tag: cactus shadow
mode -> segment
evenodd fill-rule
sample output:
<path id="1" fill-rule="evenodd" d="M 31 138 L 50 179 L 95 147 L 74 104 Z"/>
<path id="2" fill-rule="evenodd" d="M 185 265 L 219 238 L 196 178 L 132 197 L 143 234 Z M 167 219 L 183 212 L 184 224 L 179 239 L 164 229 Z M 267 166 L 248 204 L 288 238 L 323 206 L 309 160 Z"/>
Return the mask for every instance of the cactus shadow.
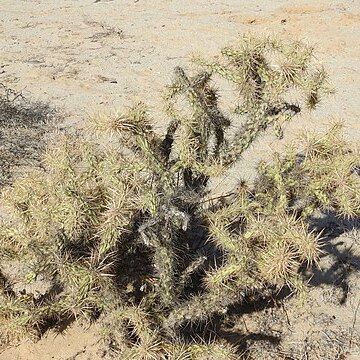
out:
<path id="1" fill-rule="evenodd" d="M 340 304 L 345 304 L 350 288 L 349 277 L 354 273 L 360 271 L 360 251 L 358 250 L 360 242 L 360 217 L 349 220 L 336 217 L 334 213 L 329 211 L 314 219 L 310 225 L 312 229 L 318 232 L 322 231 L 323 235 L 322 244 L 323 253 L 321 257 L 318 265 L 314 265 L 308 272 L 304 270 L 304 274 L 307 279 L 310 286 L 317 287 L 323 285 L 330 285 L 340 290 L 341 294 L 339 301 Z"/>
<path id="2" fill-rule="evenodd" d="M 275 348 L 281 343 L 281 336 L 273 335 L 266 331 L 243 331 L 237 328 L 237 324 L 242 315 L 262 312 L 263 310 L 280 307 L 282 302 L 287 298 L 292 296 L 291 288 L 285 287 L 279 290 L 273 287 L 267 289 L 267 293 L 262 292 L 247 294 L 243 300 L 232 305 L 228 310 L 227 315 L 217 315 L 203 322 L 192 323 L 190 322 L 184 325 L 181 331 L 184 341 L 188 342 L 192 342 L 197 339 L 201 339 L 206 343 L 213 341 L 215 339 L 220 339 L 234 346 L 240 359 L 248 359 L 247 355 L 250 347 L 257 343 L 270 347 Z"/>

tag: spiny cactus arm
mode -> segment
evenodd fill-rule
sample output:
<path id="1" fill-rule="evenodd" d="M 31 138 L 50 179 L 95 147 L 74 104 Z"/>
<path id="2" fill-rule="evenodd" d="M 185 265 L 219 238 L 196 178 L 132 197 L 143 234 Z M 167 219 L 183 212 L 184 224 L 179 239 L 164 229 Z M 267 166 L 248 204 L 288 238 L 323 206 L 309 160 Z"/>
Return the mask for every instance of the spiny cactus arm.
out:
<path id="1" fill-rule="evenodd" d="M 7 297 L 3 298 L 0 294 L 0 346 L 17 343 L 21 340 L 25 339 L 29 339 L 34 341 L 39 339 L 41 335 L 41 329 L 43 325 L 48 319 L 59 320 L 69 315 L 68 311 L 73 305 L 70 299 L 65 299 L 61 297 L 55 301 L 53 300 L 35 304 L 32 295 L 21 295 L 16 298 L 12 297 Z"/>
<path id="2" fill-rule="evenodd" d="M 139 136 L 137 139 L 137 143 L 141 151 L 143 156 L 144 162 L 147 166 L 148 170 L 152 172 L 157 176 L 161 178 L 164 178 L 166 182 L 171 183 L 171 179 L 168 175 L 168 173 L 164 159 L 162 157 L 161 151 L 158 146 L 154 147 L 154 145 L 151 141 L 147 136 Z"/>
<path id="3" fill-rule="evenodd" d="M 306 78 L 303 78 L 301 85 L 305 92 L 305 103 L 308 109 L 311 110 L 315 109 L 316 105 L 320 102 L 323 96 L 326 95 L 334 94 L 334 90 L 329 84 L 328 75 L 323 67 L 314 72 Z"/>
<path id="4" fill-rule="evenodd" d="M 171 92 L 166 99 L 167 105 L 167 111 L 172 119 L 161 147 L 165 150 L 165 154 L 168 158 L 175 140 L 179 158 L 172 162 L 171 172 L 175 173 L 180 171 L 183 176 L 183 181 L 186 187 L 200 190 L 205 187 L 208 177 L 203 172 L 209 172 L 210 167 L 214 164 L 219 156 L 220 149 L 225 140 L 224 133 L 224 128 L 230 125 L 229 120 L 224 117 L 218 108 L 216 92 L 208 84 L 210 77 L 208 73 L 201 73 L 192 78 L 188 77 L 182 68 L 178 67 L 175 71 L 176 78 Z M 176 97 L 181 92 L 190 104 L 193 110 L 192 114 L 188 116 L 181 116 L 174 106 Z M 210 141 L 212 133 L 215 139 L 214 144 Z"/>
<path id="5" fill-rule="evenodd" d="M 313 55 L 313 49 L 301 43 L 291 44 L 285 44 L 272 38 L 257 39 L 252 36 L 246 35 L 241 40 L 237 47 L 230 47 L 223 49 L 222 53 L 226 61 L 223 65 L 221 61 L 211 62 L 200 59 L 194 61 L 203 66 L 212 73 L 217 73 L 234 83 L 238 87 L 242 101 L 236 112 L 242 114 L 248 114 L 249 118 L 224 151 L 226 155 L 221 157 L 224 164 L 231 165 L 254 141 L 269 125 L 273 125 L 278 136 L 282 137 L 282 124 L 288 121 L 295 115 L 300 112 L 300 107 L 294 104 L 290 104 L 283 100 L 284 95 L 291 88 L 298 88 L 305 96 L 305 102 L 310 109 L 314 108 L 321 96 L 330 92 L 327 82 L 327 75 L 323 68 L 319 69 L 312 63 Z M 280 64 L 268 64 L 266 57 L 273 51 L 278 52 L 280 56 Z"/>
<path id="6" fill-rule="evenodd" d="M 88 189 L 76 186 L 76 177 L 71 183 L 66 186 L 57 184 L 53 185 L 50 175 L 35 176 L 33 175 L 15 182 L 13 189 L 6 194 L 3 199 L 8 198 L 10 206 L 16 210 L 19 216 L 17 220 L 17 226 L 27 230 L 22 234 L 36 242 L 45 244 L 51 240 L 56 232 L 63 228 L 67 235 L 72 238 L 74 242 L 83 231 L 86 223 L 94 218 L 94 214 L 90 199 L 88 197 Z M 28 194 L 24 193 L 23 182 L 28 179 L 27 186 L 31 186 L 28 190 Z M 18 203 L 17 196 L 22 196 L 23 200 Z M 30 181 L 33 176 L 37 181 Z"/>
<path id="7" fill-rule="evenodd" d="M 187 301 L 183 303 L 170 312 L 168 316 L 163 323 L 163 327 L 169 331 L 172 332 L 178 328 L 185 322 L 190 322 L 203 321 L 209 319 L 212 315 L 219 314 L 224 314 L 227 312 L 228 306 L 242 299 L 244 295 L 239 291 L 224 287 L 221 292 L 215 293 L 207 293 L 200 295 L 195 295 Z"/>
<path id="8" fill-rule="evenodd" d="M 102 256 L 114 250 L 123 235 L 128 234 L 130 230 L 136 208 L 135 208 L 131 198 L 131 194 L 128 192 L 123 193 L 115 191 L 111 195 L 104 206 L 105 208 L 99 216 L 99 221 L 93 238 L 98 240 L 98 250 L 100 255 Z"/>
<path id="9" fill-rule="evenodd" d="M 317 209 L 333 209 L 343 216 L 348 217 L 357 217 L 360 209 L 360 177 L 356 170 L 360 163 L 359 151 L 355 149 L 342 138 L 340 131 L 342 126 L 337 122 L 327 133 L 321 136 L 307 133 L 300 138 L 300 145 L 289 147 L 286 155 L 281 158 L 279 154 L 275 154 L 272 163 L 266 164 L 262 163 L 259 168 L 260 177 L 256 186 L 256 190 L 259 201 L 265 200 L 271 206 L 282 203 L 289 208 L 305 218 L 312 214 Z M 285 200 L 280 202 L 281 198 Z"/>
<path id="10" fill-rule="evenodd" d="M 176 302 L 176 296 L 175 273 L 176 263 L 174 257 L 173 251 L 167 247 L 158 245 L 156 248 L 154 258 L 154 264 L 159 280 L 157 286 L 157 290 L 162 304 L 166 307 L 170 306 Z"/>
<path id="11" fill-rule="evenodd" d="M 165 359 L 174 360 L 192 360 L 191 353 L 188 345 L 177 341 L 172 341 L 174 342 L 166 342 L 164 345 L 164 357 Z"/>
<path id="12" fill-rule="evenodd" d="M 293 202 L 293 196 L 294 190 L 292 189 L 298 185 L 298 179 L 294 170 L 296 167 L 297 158 L 295 153 L 289 152 L 289 155 L 285 161 L 281 159 L 279 154 L 275 154 L 271 165 L 261 161 L 258 166 L 258 172 L 260 175 L 257 180 L 256 187 L 256 198 L 267 208 L 269 213 L 275 212 L 276 213 L 281 213 L 290 208 Z"/>
<path id="13" fill-rule="evenodd" d="M 214 244 L 226 254 L 228 260 L 231 259 L 231 264 L 241 261 L 247 252 L 247 245 L 243 238 L 240 234 L 243 232 L 248 218 L 259 211 L 261 204 L 251 198 L 251 194 L 247 188 L 239 188 L 236 192 L 230 193 L 229 197 L 221 207 L 212 211 L 205 212 L 206 225 L 209 231 L 209 241 Z"/>
<path id="14" fill-rule="evenodd" d="M 152 320 L 149 313 L 140 306 L 121 306 L 108 314 L 103 322 L 103 336 L 112 343 L 114 354 L 124 359 L 132 360 L 139 359 L 160 359 L 163 348 L 163 342 L 157 331 L 156 325 Z"/>
<path id="15" fill-rule="evenodd" d="M 220 64 L 219 62 L 211 62 L 204 59 L 200 57 L 193 57 L 193 62 L 198 65 L 205 67 L 211 74 L 215 73 L 220 75 L 225 78 L 225 79 L 234 83 L 239 86 L 242 86 L 244 82 L 244 77 L 240 74 L 233 71 L 234 70 L 228 67 L 228 66 Z"/>
<path id="16" fill-rule="evenodd" d="M 218 267 L 211 271 L 207 273 L 204 279 L 204 284 L 211 294 L 221 293 L 224 289 L 228 287 L 232 287 L 234 282 L 240 277 L 244 278 L 246 273 L 248 269 L 245 268 L 246 262 L 246 258 L 245 261 L 230 261 L 233 259 L 229 259 L 225 265 Z"/>
<path id="17" fill-rule="evenodd" d="M 261 134 L 265 132 L 270 125 L 279 124 L 287 122 L 295 115 L 300 112 L 300 108 L 285 103 L 280 109 L 266 108 L 265 111 L 259 113 L 254 116 L 251 116 L 240 128 L 235 134 L 232 140 L 228 143 L 228 148 L 223 150 L 221 154 L 221 163 L 225 166 L 232 166 L 241 156 L 256 140 Z"/>
<path id="18" fill-rule="evenodd" d="M 109 135 L 120 134 L 125 135 L 126 133 L 134 135 L 138 135 L 148 133 L 152 133 L 152 126 L 147 115 L 147 109 L 143 103 L 138 103 L 130 107 L 129 107 L 125 113 L 114 111 L 110 113 L 99 113 L 90 118 L 89 126 L 89 130 L 106 132 L 111 134 Z M 125 140 L 132 140 L 125 137 Z"/>
<path id="19" fill-rule="evenodd" d="M 163 206 L 160 211 L 157 217 L 149 219 L 140 226 L 138 230 L 143 241 L 146 246 L 150 246 L 154 251 L 153 263 L 159 280 L 156 289 L 162 303 L 166 307 L 176 302 L 176 299 L 178 295 L 176 271 L 178 267 L 178 260 L 176 255 L 177 251 L 174 247 L 175 242 L 174 237 L 179 229 L 186 230 L 188 225 L 189 215 L 171 206 Z"/>
<path id="20" fill-rule="evenodd" d="M 265 61 L 262 57 L 258 59 L 246 59 L 241 56 L 241 59 L 236 60 L 232 59 L 238 52 L 238 50 L 230 48 L 223 49 L 223 54 L 227 57 L 231 59 L 230 64 L 228 62 L 224 65 L 218 62 L 211 62 L 201 59 L 195 57 L 194 62 L 204 67 L 212 73 L 218 74 L 235 85 L 239 93 L 244 102 L 244 106 L 247 108 L 258 106 L 263 100 L 267 77 L 268 77 L 268 69 Z"/>
<path id="21" fill-rule="evenodd" d="M 225 48 L 222 52 L 225 57 L 228 58 L 238 72 L 242 73 L 247 83 L 250 79 L 257 83 L 257 88 L 263 91 L 258 94 L 268 101 L 273 99 L 277 99 L 289 89 L 293 87 L 298 89 L 305 93 L 305 103 L 309 109 L 313 109 L 319 101 L 321 96 L 334 92 L 328 83 L 328 77 L 323 67 L 318 67 L 314 60 L 314 48 L 299 41 L 291 42 L 281 41 L 273 37 L 259 39 L 249 35 L 244 35 L 237 46 Z M 277 61 L 268 61 L 271 57 L 271 53 L 276 53 L 278 58 Z"/>
<path id="22" fill-rule="evenodd" d="M 264 101 L 267 85 L 272 77 L 272 71 L 265 58 L 266 50 L 266 41 L 262 42 L 261 39 L 258 44 L 245 43 L 241 49 L 229 47 L 223 49 L 222 53 L 232 65 L 234 72 L 241 74 L 243 81 L 239 88 L 241 94 L 248 106 L 256 106 Z"/>
<path id="23" fill-rule="evenodd" d="M 207 343 L 203 341 L 199 343 L 189 344 L 183 344 L 179 342 L 164 343 L 165 356 L 164 359 L 175 360 L 235 360 L 239 359 L 238 351 L 236 347 L 224 341 L 212 341 Z"/>
<path id="24" fill-rule="evenodd" d="M 183 293 L 183 291 L 187 285 L 188 285 L 191 280 L 191 276 L 201 270 L 207 259 L 207 257 L 205 256 L 199 256 L 199 257 L 192 261 L 182 272 L 179 276 L 179 278 L 177 284 L 177 292 L 179 295 Z"/>
<path id="25" fill-rule="evenodd" d="M 207 73 L 201 73 L 190 79 L 187 76 L 182 68 L 178 67 L 175 70 L 177 81 L 183 84 L 184 91 L 190 104 L 194 108 L 194 113 L 191 119 L 183 119 L 183 121 L 187 123 L 195 138 L 200 137 L 202 139 L 203 145 L 207 147 L 209 138 L 211 132 L 214 132 L 216 137 L 215 152 L 217 152 L 216 148 L 220 147 L 222 142 L 224 141 L 224 136 L 223 134 L 224 128 L 230 125 L 230 121 L 222 114 L 217 105 L 217 98 L 216 91 L 208 85 L 211 76 Z"/>
<path id="26" fill-rule="evenodd" d="M 286 90 L 290 87 L 294 87 L 301 90 L 305 96 L 304 98 L 306 106 L 309 110 L 313 110 L 324 95 L 334 94 L 334 90 L 329 82 L 327 73 L 323 67 L 316 64 L 314 53 L 314 48 L 299 41 L 296 41 L 291 43 L 283 42 L 273 39 L 271 42 L 271 48 L 279 52 L 282 56 L 278 64 L 276 72 L 282 88 Z"/>
<path id="27" fill-rule="evenodd" d="M 60 134 L 54 140 L 46 150 L 43 159 L 43 164 L 45 168 L 48 172 L 63 178 L 70 178 L 76 175 L 76 170 L 74 166 L 79 159 L 79 155 L 82 156 L 81 152 L 78 152 L 80 146 L 81 140 L 76 144 L 77 138 L 68 135 Z"/>
<path id="28" fill-rule="evenodd" d="M 0 296 L 0 347 L 5 346 L 12 343 L 16 343 L 25 338 L 36 340 L 39 336 L 37 328 L 46 316 L 46 312 L 39 311 L 39 309 L 29 307 L 29 296 L 22 296 L 16 299 L 6 296 Z"/>
<path id="29" fill-rule="evenodd" d="M 121 187 L 125 184 L 129 183 L 133 185 L 140 184 L 143 178 L 143 173 L 146 168 L 143 160 L 133 154 L 124 154 L 123 149 L 119 146 L 115 146 L 105 150 L 103 152 L 97 168 L 97 180 L 107 188 L 117 188 L 118 184 Z"/>
<path id="30" fill-rule="evenodd" d="M 27 251 L 28 247 L 31 242 L 31 238 L 28 233 L 25 225 L 21 222 L 16 224 L 4 223 L 0 222 L 0 259 L 4 259 L 21 257 L 24 258 L 24 255 Z"/>
<path id="31" fill-rule="evenodd" d="M 317 205 L 321 207 L 331 207 L 346 217 L 355 217 L 360 215 L 360 177 L 358 171 L 360 160 L 360 153 L 358 149 L 354 149 L 349 143 L 345 141 L 341 133 L 342 123 L 335 123 L 331 129 L 324 136 L 312 135 L 308 134 L 303 141 L 303 145 L 305 148 L 305 157 L 303 162 L 299 165 L 302 171 L 303 176 L 310 179 L 308 189 L 301 187 L 302 191 L 307 192 L 307 195 L 316 200 Z"/>
<path id="32" fill-rule="evenodd" d="M 186 75 L 184 71 L 181 67 L 175 68 L 175 73 L 180 82 L 183 83 L 189 101 L 196 111 L 198 110 L 205 114 L 210 125 L 216 126 L 220 127 L 229 126 L 230 124 L 229 120 L 220 112 L 216 105 L 216 95 L 213 89 L 209 87 L 208 83 L 211 77 L 210 73 L 201 73 L 196 76 L 190 80 Z"/>
<path id="33" fill-rule="evenodd" d="M 289 278 L 297 274 L 299 263 L 297 260 L 297 254 L 288 244 L 281 242 L 273 242 L 267 247 L 259 252 L 256 260 L 260 275 L 260 277 L 266 281 L 269 281 L 270 283 L 282 285 Z"/>
<path id="34" fill-rule="evenodd" d="M 161 140 L 154 132 L 150 120 L 148 116 L 146 106 L 142 103 L 138 103 L 128 109 L 124 114 L 115 112 L 108 114 L 98 114 L 92 117 L 89 129 L 93 131 L 101 131 L 119 135 L 123 145 L 127 146 L 136 153 L 139 153 L 150 162 L 149 166 L 155 167 L 155 171 L 164 172 L 164 169 L 162 165 L 163 161 L 161 158 L 160 148 Z"/>
<path id="35" fill-rule="evenodd" d="M 46 178 L 42 172 L 37 172 L 28 174 L 22 178 L 15 181 L 12 187 L 5 188 L 2 192 L 1 197 L 2 204 L 8 212 L 12 212 L 12 216 L 15 217 L 26 227 L 32 223 L 32 210 L 36 205 L 37 199 L 41 199 L 46 192 L 44 189 L 46 185 Z"/>
<path id="36" fill-rule="evenodd" d="M 206 185 L 208 178 L 204 172 L 208 170 L 210 166 L 205 165 L 202 160 L 205 157 L 206 147 L 199 148 L 199 142 L 197 138 L 193 136 L 192 131 L 188 128 L 181 127 L 177 136 L 177 143 L 178 157 L 170 163 L 169 173 L 172 174 L 177 183 L 177 186 L 184 185 L 186 189 L 196 191 L 203 190 Z"/>
<path id="37" fill-rule="evenodd" d="M 191 360 L 235 360 L 239 359 L 239 355 L 238 355 L 236 347 L 224 341 L 222 342 L 215 342 L 199 344 L 193 344 L 189 346 L 188 350 L 191 354 Z"/>
<path id="38" fill-rule="evenodd" d="M 90 259 L 72 260 L 70 256 L 59 255 L 57 258 L 53 257 L 53 261 L 57 264 L 57 275 L 60 282 L 64 288 L 64 292 L 62 295 L 62 305 L 63 309 L 72 315 L 77 316 L 91 317 L 93 310 L 102 310 L 108 307 L 104 295 L 107 289 L 111 289 L 110 271 L 111 263 L 109 264 L 105 261 L 100 263 L 94 255 Z"/>
<path id="39" fill-rule="evenodd" d="M 291 42 L 283 41 L 273 38 L 269 40 L 269 51 L 274 51 L 278 53 L 279 57 L 274 70 L 278 77 L 281 86 L 285 90 L 293 86 L 304 90 L 304 82 L 312 71 L 317 70 L 314 60 L 314 48 L 300 41 Z"/>
<path id="40" fill-rule="evenodd" d="M 255 214 L 247 219 L 246 227 L 241 235 L 251 251 L 248 257 L 254 266 L 251 270 L 254 278 L 264 279 L 270 283 L 281 286 L 287 283 L 292 278 L 297 275 L 299 268 L 304 265 L 310 266 L 312 264 L 317 262 L 321 253 L 320 235 L 313 233 L 309 233 L 308 228 L 303 219 L 298 218 L 294 215 L 289 215 L 284 209 L 283 213 L 267 212 Z"/>
<path id="41" fill-rule="evenodd" d="M 172 149 L 175 134 L 178 128 L 180 123 L 180 119 L 172 119 L 168 125 L 166 134 L 162 142 L 161 143 L 160 150 L 165 159 L 166 164 L 169 160 L 169 159 Z"/>
<path id="42" fill-rule="evenodd" d="M 231 254 L 236 253 L 239 249 L 239 245 L 237 239 L 233 236 L 228 228 L 230 224 L 223 223 L 220 221 L 210 221 L 209 226 L 209 231 L 210 239 L 220 248 L 224 251 Z"/>
<path id="43" fill-rule="evenodd" d="M 322 239 L 322 232 L 317 233 L 314 231 L 309 231 L 308 225 L 303 222 L 301 218 L 299 220 L 295 220 L 293 215 L 289 219 L 290 226 L 286 229 L 287 231 L 288 243 L 295 248 L 299 260 L 299 264 L 309 266 L 313 264 L 317 264 L 321 254 L 323 254 L 322 246 L 323 248 Z"/>
<path id="44" fill-rule="evenodd" d="M 163 341 L 160 336 L 154 335 L 155 336 L 144 339 L 133 345 L 127 349 L 117 354 L 122 359 L 127 360 L 160 359 L 164 359 L 164 348 Z"/>

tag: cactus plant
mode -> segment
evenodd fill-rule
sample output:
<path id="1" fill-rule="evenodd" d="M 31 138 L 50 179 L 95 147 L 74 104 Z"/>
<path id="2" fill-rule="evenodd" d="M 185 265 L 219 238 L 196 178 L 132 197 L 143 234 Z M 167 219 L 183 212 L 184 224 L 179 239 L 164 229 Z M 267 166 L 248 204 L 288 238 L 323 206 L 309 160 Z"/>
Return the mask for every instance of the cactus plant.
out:
<path id="1" fill-rule="evenodd" d="M 314 63 L 313 50 L 299 42 L 287 43 L 271 38 L 260 39 L 247 35 L 242 38 L 237 46 L 225 48 L 220 59 L 212 61 L 195 58 L 200 71 L 191 77 L 180 67 L 176 68 L 173 82 L 167 89 L 164 97 L 169 125 L 163 137 L 155 132 L 144 104 L 139 103 L 122 113 L 96 114 L 89 123 L 91 133 L 106 133 L 112 138 L 104 145 L 85 137 L 62 135 L 44 154 L 43 168 L 17 180 L 3 192 L 2 205 L 7 207 L 8 216 L 0 228 L 1 303 L 0 307 L 1 341 L 5 343 L 31 329 L 39 333 L 49 324 L 68 319 L 84 318 L 92 321 L 99 318 L 106 324 L 104 334 L 115 353 L 129 359 L 236 359 L 236 349 L 218 339 L 212 342 L 190 340 L 186 335 L 186 324 L 210 320 L 216 314 L 224 314 L 232 304 L 240 302 L 251 292 L 259 293 L 270 286 L 288 286 L 298 291 L 303 288 L 299 268 L 317 261 L 321 250 L 318 233 L 309 231 L 308 218 L 315 209 L 333 208 L 341 215 L 352 217 L 360 214 L 358 155 L 341 137 L 338 124 L 322 137 L 305 137 L 301 148 L 290 148 L 286 154 L 275 154 L 272 162 L 259 164 L 257 181 L 253 187 L 243 182 L 235 189 L 222 197 L 212 197 L 209 181 L 213 176 L 225 173 L 271 125 L 281 137 L 283 124 L 300 113 L 304 107 L 313 109 L 323 96 L 330 92 L 325 71 Z M 41 277 L 53 284 L 40 296 L 29 290 L 17 295 L 10 277 L 5 274 L 2 263 L 15 261 L 26 262 L 28 270 L 24 277 L 30 284 Z M 213 83 L 217 75 L 231 82 L 238 102 L 233 115 L 243 122 L 231 137 L 229 132 L 232 121 L 219 104 L 219 96 Z M 291 103 L 289 97 L 294 89 L 302 97 Z"/>

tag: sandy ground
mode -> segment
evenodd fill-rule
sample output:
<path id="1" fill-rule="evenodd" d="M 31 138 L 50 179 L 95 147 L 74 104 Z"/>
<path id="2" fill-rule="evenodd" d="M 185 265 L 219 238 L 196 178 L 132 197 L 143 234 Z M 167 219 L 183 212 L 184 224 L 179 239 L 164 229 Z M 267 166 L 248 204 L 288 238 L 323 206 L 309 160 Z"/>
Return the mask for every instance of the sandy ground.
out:
<path id="1" fill-rule="evenodd" d="M 234 42 L 239 34 L 249 31 L 262 34 L 276 34 L 280 36 L 301 39 L 316 46 L 318 59 L 324 64 L 337 91 L 333 97 L 325 100 L 316 112 L 302 116 L 286 128 L 287 141 L 303 128 L 323 130 L 334 119 L 344 119 L 346 136 L 355 142 L 360 140 L 360 45 L 360 0 L 295 0 L 266 0 L 252 1 L 236 0 L 218 1 L 196 0 L 187 1 L 161 0 L 0 0 L 0 82 L 33 98 L 51 102 L 67 114 L 63 127 L 83 127 L 88 114 L 129 105 L 133 100 L 141 99 L 149 105 L 159 131 L 163 130 L 166 121 L 159 113 L 161 91 L 170 81 L 173 68 L 178 64 L 189 70 L 189 59 L 192 53 L 200 53 L 209 58 L 225 45 Z M 295 325 L 288 331 L 297 334 L 296 340 L 302 347 L 311 329 L 320 333 L 319 341 L 337 342 L 327 333 L 320 337 L 323 325 L 313 326 L 321 314 L 329 318 L 335 335 L 349 330 L 355 339 L 355 332 L 360 330 L 356 315 L 359 300 L 355 295 L 360 282 L 355 275 L 348 282 L 346 302 L 334 301 L 335 293 L 326 301 L 326 294 L 339 288 L 336 271 L 351 258 L 349 268 L 358 269 L 356 254 L 349 257 L 345 242 L 340 240 L 344 255 L 339 265 L 332 264 L 337 255 L 331 255 L 324 260 L 333 271 L 335 278 L 315 284 L 313 304 L 308 305 L 307 317 L 302 316 L 298 334 Z M 102 351 L 95 351 L 97 340 L 91 332 L 75 328 L 68 333 L 55 337 L 51 334 L 37 344 L 25 344 L 0 354 L 0 360 L 9 359 L 96 359 Z M 244 163 L 231 174 L 233 182 L 241 176 L 251 178 L 253 165 L 261 158 L 268 156 L 270 149 L 277 149 L 275 138 L 270 135 L 246 157 Z M 354 346 L 355 340 L 350 341 L 348 358 L 358 359 Z M 296 324 L 296 311 L 289 323 Z M 350 243 L 356 248 L 358 235 Z M 332 249 L 338 249 L 336 241 Z"/>

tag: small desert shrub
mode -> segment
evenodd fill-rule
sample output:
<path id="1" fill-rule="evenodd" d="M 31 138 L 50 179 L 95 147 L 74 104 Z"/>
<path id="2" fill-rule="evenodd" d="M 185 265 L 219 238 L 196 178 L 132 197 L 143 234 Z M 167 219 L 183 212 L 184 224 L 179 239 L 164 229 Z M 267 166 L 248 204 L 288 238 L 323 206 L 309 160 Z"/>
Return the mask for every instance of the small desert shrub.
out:
<path id="1" fill-rule="evenodd" d="M 123 113 L 98 114 L 91 119 L 90 131 L 108 133 L 110 139 L 105 145 L 80 137 L 61 135 L 44 155 L 43 168 L 20 179 L 4 191 L 2 201 L 8 208 L 8 222 L 1 227 L 0 265 L 2 282 L 0 312 L 2 343 L 26 334 L 30 330 L 40 332 L 67 319 L 85 318 L 91 320 L 101 317 L 104 327 L 104 336 L 115 353 L 125 359 L 236 359 L 236 349 L 216 338 L 196 340 L 191 333 L 191 325 L 209 321 L 216 315 L 225 314 L 231 305 L 242 302 L 249 294 L 260 295 L 267 289 L 286 286 L 300 292 L 304 285 L 298 269 L 316 262 L 321 251 L 318 233 L 309 231 L 308 220 L 315 209 L 333 209 L 343 216 L 356 217 L 360 212 L 360 185 L 358 173 L 359 154 L 342 139 L 339 125 L 334 125 L 327 134 L 320 136 L 304 136 L 300 145 L 290 147 L 285 154 L 275 154 L 272 162 L 258 165 L 259 175 L 253 187 L 242 181 L 236 189 L 221 197 L 212 196 L 210 184 L 211 178 L 225 173 L 269 126 L 273 126 L 278 136 L 282 136 L 282 126 L 305 107 L 313 109 L 323 95 L 329 92 L 325 71 L 314 64 L 312 49 L 300 43 L 286 43 L 270 38 L 260 39 L 244 36 L 235 47 L 224 48 L 221 57 L 214 62 L 196 59 L 202 71 L 190 77 L 180 68 L 176 68 L 174 78 L 165 95 L 166 113 L 170 121 L 164 138 L 155 133 L 145 106 L 140 102 Z M 233 84 L 238 101 L 235 113 L 243 122 L 233 135 L 229 134 L 230 118 L 220 109 L 217 92 L 211 80 L 219 74 Z M 29 269 L 23 277 L 23 286 L 19 292 L 14 287 L 13 273 L 3 270 L 20 261 Z M 35 285 L 48 280 L 48 287 L 40 291 Z M 295 91 L 300 96 L 294 103 L 289 100 Z"/>
<path id="2" fill-rule="evenodd" d="M 46 132 L 50 130 L 53 123 L 61 117 L 56 110 L 45 103 L 38 101 L 31 101 L 22 94 L 7 87 L 0 83 L 0 146 L 1 150 L 0 157 L 0 187 L 10 184 L 13 177 L 14 170 L 19 166 L 39 165 L 40 161 L 41 155 L 45 148 L 45 142 L 43 138 Z"/>

